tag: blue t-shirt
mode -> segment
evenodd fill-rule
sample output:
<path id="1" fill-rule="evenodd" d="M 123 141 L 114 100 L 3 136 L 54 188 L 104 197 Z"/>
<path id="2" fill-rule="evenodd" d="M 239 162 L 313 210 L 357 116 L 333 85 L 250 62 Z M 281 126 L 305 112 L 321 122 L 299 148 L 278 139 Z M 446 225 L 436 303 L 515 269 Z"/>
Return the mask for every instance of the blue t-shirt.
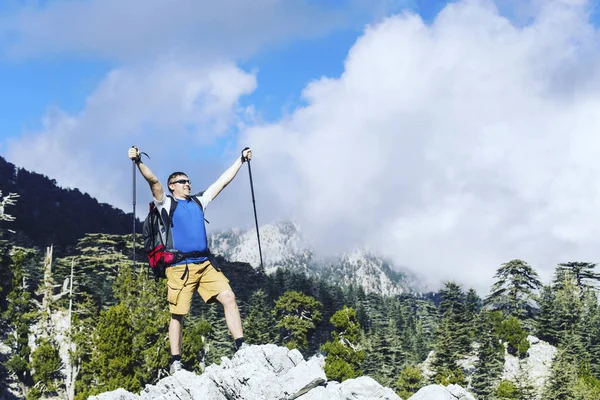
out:
<path id="1" fill-rule="evenodd" d="M 208 244 L 203 211 L 193 200 L 178 200 L 178 205 L 172 217 L 173 224 L 172 229 L 173 247 L 182 252 L 200 252 L 208 250 Z M 207 257 L 189 258 L 177 264 L 194 263 L 205 261 Z"/>

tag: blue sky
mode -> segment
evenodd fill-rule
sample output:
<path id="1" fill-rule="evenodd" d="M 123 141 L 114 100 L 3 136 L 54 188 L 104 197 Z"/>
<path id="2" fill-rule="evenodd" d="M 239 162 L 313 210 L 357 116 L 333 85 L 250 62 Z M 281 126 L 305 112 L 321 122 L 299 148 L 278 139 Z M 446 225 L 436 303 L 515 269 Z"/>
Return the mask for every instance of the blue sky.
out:
<path id="1" fill-rule="evenodd" d="M 0 67 L 0 84 L 2 91 L 0 98 L 0 106 L 3 112 L 0 118 L 0 140 L 10 137 L 18 136 L 25 130 L 36 130 L 41 128 L 41 119 L 48 108 L 57 107 L 69 112 L 76 113 L 84 107 L 86 98 L 109 69 L 106 63 L 86 62 L 76 60 L 62 59 L 59 56 L 57 60 L 4 61 Z"/>
<path id="2" fill-rule="evenodd" d="M 249 57 L 243 57 L 237 61 L 241 68 L 248 70 L 257 70 L 258 85 L 256 91 L 242 100 L 242 104 L 253 104 L 265 120 L 273 120 L 292 110 L 301 102 L 300 93 L 307 83 L 322 76 L 337 77 L 343 72 L 343 62 L 349 50 L 362 32 L 363 24 L 371 23 L 383 16 L 406 9 L 418 12 L 426 20 L 431 20 L 446 3 L 438 0 L 390 1 L 355 20 L 352 25 L 333 29 L 328 33 L 312 38 L 293 39 L 260 49 Z M 0 154 L 4 155 L 2 151 L 7 138 L 19 137 L 24 131 L 35 131 L 42 128 L 42 118 L 49 109 L 57 108 L 75 115 L 84 108 L 86 99 L 108 71 L 121 65 L 117 61 L 91 55 L 73 55 L 68 52 L 25 57 L 0 57 L 0 84 L 1 90 L 0 106 L 3 111 L 0 117 Z M 4 2 L 0 12 L 9 18 L 19 7 Z M 337 2 L 316 2 L 334 10 Z M 49 1 L 37 4 L 53 3 Z"/>
<path id="3" fill-rule="evenodd" d="M 485 288 L 498 265 L 519 257 L 550 274 L 557 262 L 595 259 L 600 242 L 600 193 L 591 182 L 600 182 L 600 112 L 600 38 L 597 0 L 458 0 L 448 3 L 437 0 L 268 0 L 240 1 L 178 0 L 176 8 L 161 0 L 77 0 L 15 1 L 0 4 L 0 154 L 16 165 L 50 176 L 64 187 L 76 187 L 102 201 L 130 210 L 131 164 L 125 152 L 134 142 L 153 157 L 148 163 L 162 181 L 174 170 L 187 171 L 200 190 L 232 163 L 244 145 L 254 149 L 253 170 L 260 222 L 295 220 L 320 252 L 342 252 L 362 245 L 435 279 L 462 277 L 464 281 Z M 235 180 L 211 207 L 210 229 L 254 226 L 246 176 Z M 139 178 L 137 194 L 147 195 L 147 185 Z M 139 214 L 145 212 L 146 198 L 138 198 Z"/>

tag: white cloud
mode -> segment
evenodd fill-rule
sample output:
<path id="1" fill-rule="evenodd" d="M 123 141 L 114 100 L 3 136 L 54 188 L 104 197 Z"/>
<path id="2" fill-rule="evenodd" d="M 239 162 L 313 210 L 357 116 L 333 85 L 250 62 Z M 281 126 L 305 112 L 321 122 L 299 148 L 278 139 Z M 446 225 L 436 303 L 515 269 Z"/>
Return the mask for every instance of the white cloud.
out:
<path id="1" fill-rule="evenodd" d="M 79 115 L 69 115 L 59 110 L 51 111 L 44 120 L 44 130 L 28 133 L 15 140 L 9 140 L 6 152 L 7 159 L 21 167 L 42 173 L 56 180 L 60 186 L 82 189 L 103 202 L 107 202 L 126 210 L 131 209 L 131 163 L 127 158 L 127 149 L 135 144 L 150 155 L 149 165 L 163 182 L 172 170 L 197 171 L 205 172 L 197 184 L 213 183 L 208 179 L 216 179 L 222 166 L 211 165 L 215 160 L 205 160 L 200 152 L 201 146 L 212 146 L 227 133 L 227 129 L 239 122 L 239 115 L 245 111 L 239 104 L 239 98 L 255 90 L 256 77 L 230 64 L 207 65 L 183 65 L 173 61 L 162 61 L 149 66 L 127 67 L 111 71 L 88 98 L 86 107 Z M 146 205 L 150 198 L 147 184 L 140 177 L 138 186 L 140 213 L 148 209 Z"/>
<path id="2" fill-rule="evenodd" d="M 260 223 L 289 218 L 299 221 L 303 230 L 325 254 L 365 244 L 393 258 L 396 264 L 423 273 L 435 285 L 446 279 L 456 279 L 485 293 L 499 264 L 518 257 L 531 263 L 547 279 L 557 262 L 572 260 L 596 261 L 600 194 L 595 185 L 600 175 L 596 160 L 600 145 L 594 131 L 600 127 L 600 94 L 598 33 L 587 19 L 588 3 L 574 0 L 530 1 L 519 13 L 518 24 L 504 19 L 490 1 L 466 0 L 447 6 L 430 26 L 411 14 L 399 15 L 369 27 L 348 54 L 343 75 L 314 81 L 302 92 L 307 104 L 275 124 L 246 127 L 238 145 L 226 133 L 254 112 L 252 106 L 242 110 L 238 99 L 256 89 L 256 76 L 219 59 L 242 57 L 269 43 L 301 35 L 309 23 L 311 36 L 345 21 L 338 13 L 318 12 L 302 3 L 270 1 L 238 4 L 228 13 L 230 4 L 181 1 L 178 8 L 159 8 L 165 2 L 145 1 L 128 21 L 121 1 L 55 2 L 46 8 L 28 10 L 5 24 L 16 39 L 9 48 L 14 56 L 70 51 L 125 61 L 125 65 L 110 72 L 89 97 L 85 109 L 74 116 L 57 109 L 48 113 L 43 130 L 26 134 L 2 148 L 9 161 L 55 178 L 60 185 L 78 188 L 128 211 L 131 203 L 131 164 L 125 157 L 126 148 L 135 143 L 151 155 L 150 165 L 163 181 L 173 169 L 188 171 L 198 189 L 211 182 L 246 144 L 254 148 L 253 172 Z M 254 225 L 247 178 L 242 176 L 221 195 L 212 226 Z M 225 142 L 230 156 L 207 159 L 206 149 L 217 141 Z M 138 181 L 138 210 L 144 210 L 148 196 L 146 183 Z M 356 10 L 365 7 L 362 0 L 352 0 Z M 275 12 L 265 8 L 274 2 Z"/>
<path id="3" fill-rule="evenodd" d="M 449 278 L 486 292 L 499 265 L 517 257 L 528 261 L 547 280 L 557 263 L 571 260 L 598 261 L 600 229 L 600 164 L 596 161 L 600 152 L 600 89 L 598 32 L 588 20 L 589 3 L 581 1 L 553 0 L 537 6 L 533 23 L 517 26 L 501 16 L 492 2 L 467 0 L 448 5 L 431 25 L 425 25 L 417 15 L 401 14 L 368 28 L 349 53 L 342 77 L 314 81 L 303 91 L 307 104 L 276 124 L 248 128 L 241 137 L 255 149 L 254 170 L 264 179 L 256 185 L 264 203 L 256 203 L 264 219 L 290 217 L 299 221 L 305 233 L 327 254 L 365 243 L 393 258 L 396 264 L 423 273 L 434 286 Z"/>

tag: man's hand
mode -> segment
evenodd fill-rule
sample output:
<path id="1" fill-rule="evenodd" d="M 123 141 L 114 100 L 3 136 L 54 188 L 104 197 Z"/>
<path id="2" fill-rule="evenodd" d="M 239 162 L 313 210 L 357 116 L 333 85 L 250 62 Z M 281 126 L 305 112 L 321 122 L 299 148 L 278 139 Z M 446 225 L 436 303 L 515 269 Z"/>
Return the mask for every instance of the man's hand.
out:
<path id="1" fill-rule="evenodd" d="M 141 162 L 141 154 L 145 155 L 149 158 L 147 154 L 139 150 L 136 145 L 128 149 L 128 158 L 134 161 L 140 172 L 144 178 L 149 184 L 154 198 L 158 201 L 162 201 L 164 198 L 164 191 L 156 175 L 152 172 L 148 166 Z"/>
<path id="2" fill-rule="evenodd" d="M 137 161 L 141 159 L 140 151 L 139 150 L 136 146 L 132 146 L 128 151 L 128 158 L 134 161 Z"/>
<path id="3" fill-rule="evenodd" d="M 252 150 L 248 147 L 242 150 L 242 157 L 241 155 L 242 162 L 250 161 L 252 157 Z"/>

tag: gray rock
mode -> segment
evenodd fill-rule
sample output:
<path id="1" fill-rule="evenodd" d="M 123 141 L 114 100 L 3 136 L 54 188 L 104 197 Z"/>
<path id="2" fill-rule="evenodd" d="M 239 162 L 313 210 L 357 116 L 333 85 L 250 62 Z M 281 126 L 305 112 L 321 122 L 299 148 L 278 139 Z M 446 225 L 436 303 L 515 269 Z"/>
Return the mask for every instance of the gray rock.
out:
<path id="1" fill-rule="evenodd" d="M 536 388 L 537 393 L 536 400 L 540 397 L 542 389 L 551 373 L 551 366 L 556 355 L 557 349 L 548 343 L 533 336 L 528 336 L 527 339 L 530 343 L 530 347 L 525 358 L 521 360 L 507 353 L 505 355 L 505 363 L 502 378 L 515 382 L 528 382 Z"/>
<path id="2" fill-rule="evenodd" d="M 418 392 L 411 396 L 408 400 L 456 400 L 456 397 L 451 394 L 444 386 L 440 385 L 430 385 L 420 389 Z"/>
<path id="3" fill-rule="evenodd" d="M 147 385 L 139 396 L 120 389 L 90 398 L 92 400 L 226 400 L 232 399 L 247 400 L 337 399 L 370 400 L 401 400 L 391 389 L 383 387 L 371 378 L 363 377 L 346 381 L 341 384 L 334 382 L 328 382 L 323 370 L 324 360 L 323 356 L 317 356 L 305 361 L 300 352 L 270 344 L 258 346 L 246 346 L 237 352 L 231 359 L 224 357 L 220 365 L 214 364 L 208 367 L 202 375 L 183 370 L 161 380 L 155 385 Z"/>
<path id="4" fill-rule="evenodd" d="M 461 400 L 475 400 L 475 398 L 463 388 L 460 386 L 455 384 L 451 384 L 446 387 L 447 390 L 454 396 L 458 399 Z"/>
<path id="5" fill-rule="evenodd" d="M 382 386 L 373 379 L 367 376 L 363 376 L 358 378 L 344 381 L 340 386 L 342 397 L 344 399 L 367 399 L 396 400 L 401 400 L 392 389 Z"/>
<path id="6" fill-rule="evenodd" d="M 329 382 L 326 387 L 322 386 L 315 388 L 307 393 L 297 398 L 297 400 L 321 400 L 325 399 L 330 400 L 342 400 L 338 391 L 330 389 L 333 385 Z"/>
<path id="7" fill-rule="evenodd" d="M 306 394 L 298 398 L 298 400 L 352 400 L 356 399 L 383 400 L 402 400 L 392 389 L 384 387 L 371 378 L 366 376 L 347 380 L 340 384 L 340 383 L 333 381 L 328 382 L 326 386 L 317 387 Z"/>
<path id="8" fill-rule="evenodd" d="M 464 389 L 458 385 L 450 385 L 446 387 L 442 385 L 429 385 L 421 389 L 407 400 L 475 400 L 475 398 Z"/>
<path id="9" fill-rule="evenodd" d="M 89 397 L 88 400 L 138 400 L 140 397 L 127 391 L 124 389 L 120 388 L 113 391 L 100 394 L 96 396 Z"/>
<path id="10" fill-rule="evenodd" d="M 315 359 L 300 363 L 286 372 L 280 379 L 283 391 L 290 399 L 294 399 L 323 384 L 327 381 L 327 378 L 319 363 L 319 361 Z"/>
<path id="11" fill-rule="evenodd" d="M 202 399 L 221 400 L 228 400 L 222 393 L 217 385 L 211 380 L 204 376 L 199 376 L 192 372 L 186 371 L 178 371 L 172 376 L 162 379 L 156 386 L 148 385 L 140 394 L 140 399 L 165 400 L 198 400 Z"/>

